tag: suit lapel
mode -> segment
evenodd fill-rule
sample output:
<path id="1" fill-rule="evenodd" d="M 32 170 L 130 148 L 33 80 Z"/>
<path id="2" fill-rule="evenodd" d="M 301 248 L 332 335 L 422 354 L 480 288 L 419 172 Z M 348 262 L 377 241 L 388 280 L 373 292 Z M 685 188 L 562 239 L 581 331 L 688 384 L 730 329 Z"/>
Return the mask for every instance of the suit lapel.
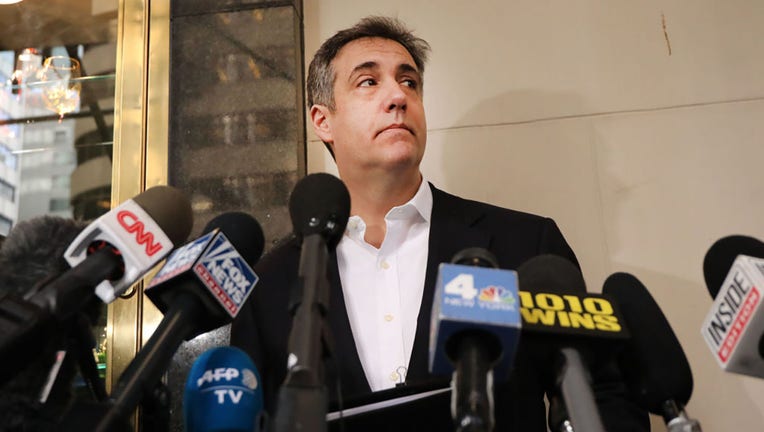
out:
<path id="1" fill-rule="evenodd" d="M 429 377 L 428 367 L 429 363 L 429 340 L 431 312 L 438 270 L 438 266 L 442 263 L 448 263 L 457 252 L 469 247 L 479 247 L 488 248 L 490 244 L 490 237 L 487 233 L 476 228 L 476 223 L 484 216 L 483 212 L 470 205 L 467 201 L 441 191 L 430 184 L 433 195 L 433 205 L 429 238 L 427 267 L 422 301 L 417 321 L 417 328 L 406 380 L 409 383 L 425 380 Z"/>

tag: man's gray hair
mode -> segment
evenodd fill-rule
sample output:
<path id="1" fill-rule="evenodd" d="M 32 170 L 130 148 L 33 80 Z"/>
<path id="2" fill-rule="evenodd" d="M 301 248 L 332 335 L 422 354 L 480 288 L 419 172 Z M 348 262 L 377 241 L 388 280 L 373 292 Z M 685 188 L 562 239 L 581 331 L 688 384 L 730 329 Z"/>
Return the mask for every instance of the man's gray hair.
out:
<path id="1" fill-rule="evenodd" d="M 423 75 L 425 65 L 430 48 L 429 44 L 424 40 L 416 36 L 398 20 L 394 18 L 375 16 L 370 16 L 363 19 L 352 27 L 338 32 L 324 42 L 315 54 L 309 66 L 307 81 L 307 101 L 308 107 L 318 104 L 326 106 L 331 110 L 335 110 L 333 88 L 336 75 L 331 63 L 343 46 L 355 40 L 363 38 L 382 38 L 392 40 L 402 45 L 409 53 L 413 59 L 420 74 Z"/>

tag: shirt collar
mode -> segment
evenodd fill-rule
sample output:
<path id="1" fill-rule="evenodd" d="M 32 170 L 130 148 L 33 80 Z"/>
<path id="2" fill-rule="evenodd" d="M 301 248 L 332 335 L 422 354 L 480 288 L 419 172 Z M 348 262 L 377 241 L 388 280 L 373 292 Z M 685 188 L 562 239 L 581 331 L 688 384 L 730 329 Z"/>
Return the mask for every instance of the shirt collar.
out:
<path id="1" fill-rule="evenodd" d="M 418 217 L 427 223 L 430 223 L 433 203 L 432 191 L 427 180 L 423 176 L 419 188 L 413 197 L 407 202 L 399 206 L 394 207 L 385 215 L 385 220 L 411 220 Z M 346 230 L 346 234 L 352 237 L 360 238 L 365 230 L 366 226 L 364 221 L 357 214 L 350 217 Z"/>
<path id="2" fill-rule="evenodd" d="M 426 179 L 422 176 L 419 188 L 413 197 L 406 203 L 402 205 L 394 207 L 389 211 L 385 217 L 386 220 L 395 219 L 409 219 L 418 214 L 425 222 L 430 222 L 433 202 L 432 192 Z"/>

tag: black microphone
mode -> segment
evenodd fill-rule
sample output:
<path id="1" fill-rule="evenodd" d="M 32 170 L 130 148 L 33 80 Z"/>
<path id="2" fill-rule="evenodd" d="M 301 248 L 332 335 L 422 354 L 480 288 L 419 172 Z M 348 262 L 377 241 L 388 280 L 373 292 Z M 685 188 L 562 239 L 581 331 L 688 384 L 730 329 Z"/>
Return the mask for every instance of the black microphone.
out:
<path id="1" fill-rule="evenodd" d="M 205 229 L 206 235 L 174 251 L 165 264 L 146 289 L 146 294 L 165 315 L 155 331 L 120 377 L 111 396 L 111 405 L 108 412 L 100 421 L 96 430 L 106 432 L 123 423 L 146 394 L 153 389 L 181 343 L 200 334 L 230 322 L 251 293 L 258 279 L 251 267 L 259 258 L 264 246 L 263 232 L 256 220 L 247 214 L 234 212 L 221 215 L 209 222 Z M 243 258 L 239 251 L 246 253 Z"/>
<path id="2" fill-rule="evenodd" d="M 529 260 L 518 268 L 523 329 L 522 343 L 533 345 L 530 350 L 539 361 L 545 363 L 551 360 L 554 384 L 564 403 L 574 428 L 580 431 L 605 432 L 593 393 L 588 363 L 608 359 L 613 344 L 626 336 L 626 331 L 618 318 L 618 313 L 608 299 L 603 296 L 587 293 L 582 274 L 572 262 L 555 255 L 540 255 Z M 599 347 L 605 348 L 607 352 L 600 352 Z"/>
<path id="3" fill-rule="evenodd" d="M 633 275 L 626 273 L 614 273 L 604 281 L 603 293 L 609 295 L 617 303 L 630 331 L 630 336 L 618 358 L 620 369 L 627 384 L 639 405 L 652 413 L 663 417 L 670 431 L 682 432 L 701 431 L 699 422 L 687 417 L 684 408 L 690 398 L 693 387 L 693 380 L 690 366 L 680 343 L 663 313 L 645 286 Z"/>
<path id="4" fill-rule="evenodd" d="M 717 240 L 709 249 L 704 257 L 703 266 L 704 277 L 707 288 L 713 300 L 716 298 L 728 274 L 731 267 L 737 256 L 742 255 L 758 258 L 764 258 L 764 242 L 752 237 L 743 235 L 731 235 Z"/>
<path id="5" fill-rule="evenodd" d="M 34 289 L 55 277 L 67 271 L 70 267 L 64 258 L 64 253 L 70 244 L 87 225 L 86 223 L 54 216 L 42 216 L 19 222 L 12 229 L 0 248 L 0 264 L 3 268 L 0 272 L 0 292 L 8 293 L 12 292 L 24 297 L 34 293 Z"/>
<path id="6" fill-rule="evenodd" d="M 30 355 L 23 355 L 19 350 L 2 357 L 0 399 L 0 424 L 11 430 L 36 430 L 53 429 L 74 398 L 71 388 L 76 375 L 77 353 L 71 353 L 72 346 L 69 336 L 77 326 L 75 322 L 68 322 L 62 324 L 39 327 L 37 335 L 28 340 L 34 349 Z M 17 299 L 22 306 L 30 306 L 22 298 L 34 293 L 39 286 L 70 268 L 62 256 L 66 248 L 87 224 L 54 216 L 42 216 L 19 222 L 13 227 L 0 250 L 0 297 Z M 96 301 L 85 310 L 90 320 L 95 321 L 101 310 L 101 301 Z M 7 319 L 6 308 L 0 308 L 0 321 Z M 94 363 L 93 354 L 89 351 L 90 360 Z M 0 325 L 6 327 L 13 324 L 7 322 Z M 15 313 L 21 314 L 23 310 L 15 309 Z"/>
<path id="7" fill-rule="evenodd" d="M 335 249 L 345 231 L 350 211 L 350 197 L 347 189 L 341 180 L 329 174 L 318 173 L 306 176 L 297 183 L 290 197 L 289 208 L 295 234 L 302 242 L 297 285 L 291 294 L 289 307 L 293 320 L 288 342 L 288 352 L 287 377 L 279 390 L 276 414 L 274 418 L 274 430 L 279 432 L 298 431 L 307 428 L 316 431 L 326 430 L 326 416 L 328 405 L 322 370 L 322 333 L 324 329 L 324 322 L 329 306 L 329 282 L 327 272 L 329 253 Z"/>

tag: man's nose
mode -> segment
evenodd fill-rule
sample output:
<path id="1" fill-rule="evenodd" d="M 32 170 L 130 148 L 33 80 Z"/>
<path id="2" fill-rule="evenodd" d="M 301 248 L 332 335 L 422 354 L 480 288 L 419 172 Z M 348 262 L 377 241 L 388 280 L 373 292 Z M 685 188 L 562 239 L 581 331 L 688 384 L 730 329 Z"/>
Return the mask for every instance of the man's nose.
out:
<path id="1" fill-rule="evenodd" d="M 386 106 L 388 111 L 400 110 L 405 111 L 407 107 L 407 96 L 405 92 L 400 87 L 400 83 L 399 85 L 396 81 L 395 85 L 390 86 L 390 90 L 388 94 L 388 98 Z"/>

